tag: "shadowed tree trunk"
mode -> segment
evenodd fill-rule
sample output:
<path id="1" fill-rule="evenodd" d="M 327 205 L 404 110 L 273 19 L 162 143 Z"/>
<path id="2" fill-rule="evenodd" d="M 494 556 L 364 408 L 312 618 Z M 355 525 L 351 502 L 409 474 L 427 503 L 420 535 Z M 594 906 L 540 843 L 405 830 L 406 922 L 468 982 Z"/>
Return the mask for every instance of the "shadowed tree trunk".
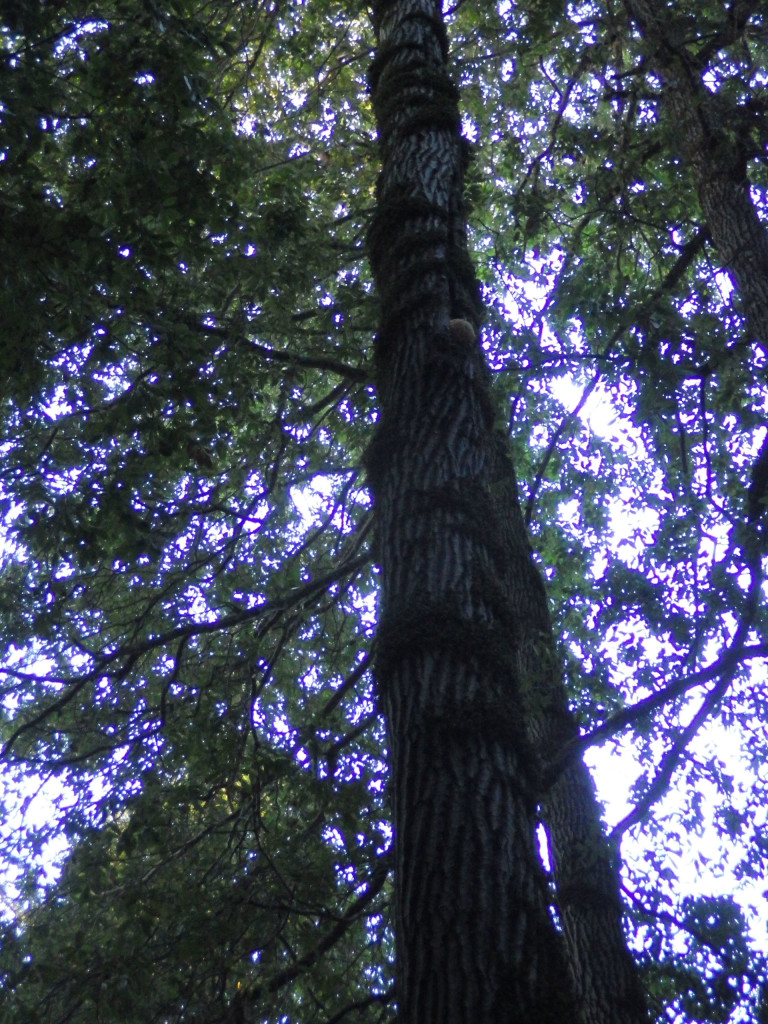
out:
<path id="1" fill-rule="evenodd" d="M 439 0 L 402 0 L 374 5 L 378 49 L 370 77 L 382 158 L 377 210 L 368 241 L 382 309 L 376 352 L 380 422 L 367 459 L 375 505 L 381 584 L 378 679 L 389 735 L 395 832 L 397 996 L 402 1024 L 573 1021 L 622 1023 L 645 1020 L 639 985 L 623 939 L 617 880 L 602 833 L 591 781 L 579 761 L 547 780 L 547 769 L 574 731 L 552 652 L 552 636 L 543 584 L 532 562 L 505 437 L 494 425 L 487 370 L 477 335 L 482 310 L 467 247 L 462 197 L 465 145 L 461 139 L 456 90 L 446 70 L 447 42 Z M 550 838 L 570 972 L 561 935 L 553 923 L 536 841 L 538 806 L 542 801 Z"/>
<path id="2" fill-rule="evenodd" d="M 575 747 L 578 731 L 567 704 L 561 669 L 555 652 L 547 599 L 542 579 L 533 562 L 516 487 L 513 466 L 502 437 L 498 443 L 496 492 L 499 514 L 507 519 L 506 545 L 508 574 L 505 584 L 514 624 L 516 678 L 521 681 L 527 738 L 538 764 L 540 816 L 546 829 L 559 919 L 562 926 L 571 981 L 578 1008 L 578 1019 L 586 1024 L 642 1024 L 648 1020 L 646 1001 L 635 964 L 625 945 L 617 863 L 604 834 L 593 783 L 582 758 L 562 753 Z"/>

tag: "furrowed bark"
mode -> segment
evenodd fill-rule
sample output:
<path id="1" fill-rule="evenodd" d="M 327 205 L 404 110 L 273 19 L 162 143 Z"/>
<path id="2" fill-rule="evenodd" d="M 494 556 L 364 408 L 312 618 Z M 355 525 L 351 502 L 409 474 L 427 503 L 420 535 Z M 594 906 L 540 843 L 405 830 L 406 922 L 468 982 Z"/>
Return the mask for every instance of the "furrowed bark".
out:
<path id="1" fill-rule="evenodd" d="M 395 831 L 396 957 L 397 997 L 400 1024 L 523 1024 L 574 1019 L 560 945 L 548 911 L 546 885 L 536 849 L 534 763 L 525 734 L 515 656 L 514 625 L 505 584 L 510 563 L 504 521 L 494 500 L 497 446 L 485 362 L 476 336 L 481 307 L 468 253 L 461 198 L 464 157 L 456 93 L 446 69 L 447 43 L 439 0 L 392 0 L 373 5 L 378 47 L 370 78 L 382 159 L 377 209 L 368 240 L 382 311 L 376 346 L 380 420 L 367 460 L 375 511 L 381 591 L 377 678 L 388 728 Z"/>

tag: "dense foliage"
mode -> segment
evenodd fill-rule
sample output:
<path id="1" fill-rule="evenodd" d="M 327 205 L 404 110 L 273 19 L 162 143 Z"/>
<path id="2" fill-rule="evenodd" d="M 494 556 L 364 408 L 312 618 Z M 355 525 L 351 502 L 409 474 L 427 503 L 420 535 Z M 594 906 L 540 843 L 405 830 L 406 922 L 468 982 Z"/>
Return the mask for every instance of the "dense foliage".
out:
<path id="1" fill-rule="evenodd" d="M 370 352 L 378 314 L 364 248 L 378 165 L 366 80 L 373 39 L 364 5 L 281 0 L 76 3 L 2 5 L 0 312 L 0 499 L 3 516 L 0 694 L 3 788 L 0 1018 L 25 1023 L 393 1020 L 386 747 L 371 672 L 377 583 L 363 457 L 376 416 Z M 765 660 L 768 461 L 767 336 L 715 243 L 682 127 L 665 94 L 670 52 L 697 80 L 696 116 L 707 129 L 709 166 L 723 167 L 765 225 L 768 129 L 767 19 L 760 3 L 676 0 L 674 5 L 538 0 L 519 5 L 467 0 L 450 11 L 451 52 L 472 151 L 468 199 L 472 242 L 489 312 L 483 337 L 514 450 L 526 516 L 548 587 L 572 702 L 588 746 L 630 744 L 640 773 L 613 841 L 631 832 L 624 873 L 630 932 L 658 1018 L 696 1021 L 759 1020 L 764 962 L 750 942 L 745 908 L 720 887 L 696 896 L 680 870 L 703 834 L 721 841 L 704 855 L 741 881 L 762 879 L 768 872 Z M 757 251 L 752 278 L 768 297 L 768 268 Z M 657 10 L 662 35 L 641 31 L 644 6 Z M 717 752 L 736 736 L 739 773 Z M 44 878 L 52 849 L 61 851 L 59 871 Z"/>

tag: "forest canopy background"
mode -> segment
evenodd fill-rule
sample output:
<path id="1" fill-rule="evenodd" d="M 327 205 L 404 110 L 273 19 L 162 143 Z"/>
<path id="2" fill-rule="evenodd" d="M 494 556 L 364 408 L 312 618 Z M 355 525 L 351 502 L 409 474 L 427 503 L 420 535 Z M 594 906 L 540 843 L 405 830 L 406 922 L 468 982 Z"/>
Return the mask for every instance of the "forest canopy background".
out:
<path id="1" fill-rule="evenodd" d="M 377 575 L 363 457 L 377 416 L 371 353 L 378 315 L 364 239 L 374 206 L 378 159 L 366 77 L 373 45 L 366 7 L 332 2 L 111 2 L 93 6 L 67 0 L 0 7 L 0 273 L 0 510 L 2 514 L 0 713 L 5 811 L 0 1007 L 8 1021 L 230 1020 L 245 1000 L 267 1021 L 392 1020 L 392 942 L 386 747 L 371 674 Z M 613 840 L 631 831 L 643 851 L 623 866 L 629 930 L 658 1019 L 721 1021 L 759 1018 L 765 972 L 737 898 L 686 893 L 677 872 L 704 829 L 722 840 L 709 856 L 749 883 L 766 877 L 766 497 L 768 490 L 766 159 L 768 112 L 765 14 L 760 3 L 707 1 L 666 5 L 654 42 L 630 24 L 631 3 L 475 2 L 450 9 L 451 65 L 461 91 L 463 132 L 471 146 L 467 194 L 470 240 L 488 311 L 481 338 L 491 366 L 497 413 L 509 430 L 526 521 L 546 583 L 572 705 L 587 745 L 630 744 L 640 772 Z M 762 235 L 738 234 L 732 260 L 718 248 L 712 212 L 731 189 L 747 199 Z M 690 71 L 703 142 L 698 146 L 664 87 L 673 58 Z M 697 734 L 709 722 L 739 739 L 738 775 Z M 40 853 L 58 836 L 67 842 L 59 877 L 44 885 Z M 597 395 L 614 420 L 611 432 L 592 429 L 580 414 Z M 42 823 L 34 815 L 34 786 L 51 780 L 55 811 Z"/>

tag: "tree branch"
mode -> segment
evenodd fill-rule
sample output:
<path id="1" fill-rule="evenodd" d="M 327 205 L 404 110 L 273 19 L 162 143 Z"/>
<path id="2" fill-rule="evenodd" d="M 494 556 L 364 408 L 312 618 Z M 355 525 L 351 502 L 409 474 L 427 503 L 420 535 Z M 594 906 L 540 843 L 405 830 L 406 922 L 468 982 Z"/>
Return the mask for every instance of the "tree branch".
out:
<path id="1" fill-rule="evenodd" d="M 668 788 L 672 777 L 690 742 L 704 723 L 716 709 L 731 683 L 734 674 L 730 674 L 722 679 L 709 691 L 691 722 L 680 732 L 670 748 L 663 757 L 658 772 L 645 793 L 632 810 L 614 827 L 609 836 L 610 841 L 616 841 L 628 830 L 645 819 L 654 803 L 664 796 Z"/>
<path id="2" fill-rule="evenodd" d="M 388 850 L 376 863 L 373 869 L 369 883 L 361 894 L 350 906 L 341 918 L 319 942 L 290 966 L 279 972 L 265 984 L 249 989 L 242 998 L 253 1005 L 264 993 L 274 993 L 292 981 L 299 975 L 314 965 L 325 952 L 338 942 L 349 928 L 384 887 L 392 866 L 392 856 Z"/>
<path id="3" fill-rule="evenodd" d="M 565 756 L 569 756 L 576 751 L 580 753 L 599 742 L 609 738 L 628 726 L 644 720 L 666 704 L 695 688 L 717 678 L 726 672 L 735 672 L 743 661 L 768 657 L 768 642 L 741 647 L 737 652 L 732 646 L 713 664 L 691 675 L 678 680 L 636 703 L 617 712 L 594 729 L 578 738 Z"/>

